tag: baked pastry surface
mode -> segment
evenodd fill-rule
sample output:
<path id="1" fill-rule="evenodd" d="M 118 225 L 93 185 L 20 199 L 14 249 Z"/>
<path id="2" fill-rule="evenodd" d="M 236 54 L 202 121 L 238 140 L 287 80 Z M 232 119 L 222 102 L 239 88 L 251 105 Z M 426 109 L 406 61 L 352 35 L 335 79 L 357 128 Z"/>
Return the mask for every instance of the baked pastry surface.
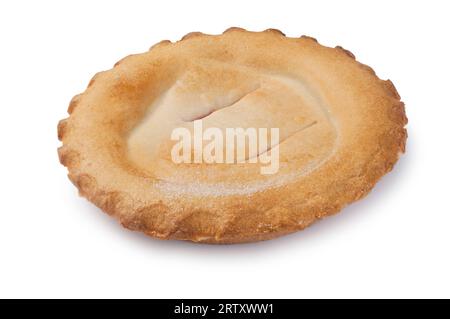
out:
<path id="1" fill-rule="evenodd" d="M 68 168 L 70 178 L 82 195 L 130 229 L 144 232 L 153 237 L 211 243 L 233 243 L 265 240 L 303 229 L 317 219 L 336 213 L 348 204 L 365 196 L 380 178 L 391 169 L 405 148 L 407 120 L 400 97 L 391 82 L 380 80 L 371 68 L 356 61 L 352 53 L 340 47 L 328 48 L 309 37 L 289 38 L 273 28 L 262 32 L 252 32 L 232 27 L 221 35 L 189 34 L 178 42 L 162 41 L 145 53 L 128 56 L 116 64 L 113 69 L 95 75 L 85 92 L 74 97 L 68 109 L 70 116 L 58 124 L 58 136 L 63 144 L 58 150 L 61 163 Z M 275 175 L 260 174 L 260 164 L 174 163 L 171 159 L 171 131 L 177 127 L 184 127 L 192 132 L 195 119 L 202 119 L 203 127 L 280 127 L 279 170 Z"/>

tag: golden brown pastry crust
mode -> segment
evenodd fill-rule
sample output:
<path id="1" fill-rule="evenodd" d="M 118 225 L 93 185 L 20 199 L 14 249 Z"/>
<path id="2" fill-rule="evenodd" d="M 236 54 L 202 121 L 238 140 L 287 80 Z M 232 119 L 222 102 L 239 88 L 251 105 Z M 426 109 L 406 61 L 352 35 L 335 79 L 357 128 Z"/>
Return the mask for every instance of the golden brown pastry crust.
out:
<path id="1" fill-rule="evenodd" d="M 163 41 L 155 45 L 146 53 L 128 56 L 120 61 L 110 70 L 95 75 L 85 92 L 73 98 L 68 108 L 69 118 L 59 121 L 58 138 L 64 143 L 58 150 L 60 162 L 68 168 L 70 179 L 79 190 L 80 194 L 117 219 L 126 227 L 162 239 L 176 239 L 210 243 L 234 243 L 264 240 L 301 230 L 322 217 L 336 213 L 348 204 L 365 196 L 382 176 L 391 170 L 398 158 L 405 150 L 407 118 L 400 97 L 391 81 L 381 81 L 371 68 L 356 61 L 352 53 L 340 47 L 332 48 L 324 47 L 311 37 L 289 38 L 278 30 L 270 29 L 263 32 L 251 32 L 238 28 L 230 28 L 221 35 L 213 36 L 196 32 L 187 34 L 178 42 Z M 204 59 L 272 71 L 291 72 L 305 77 L 304 81 L 318 94 L 327 106 L 337 130 L 336 140 L 331 153 L 311 170 L 293 179 L 283 179 L 281 183 L 248 190 L 206 192 L 178 185 L 172 186 L 150 172 L 144 172 L 130 161 L 127 155 L 127 136 L 142 118 L 148 106 L 175 82 L 187 60 Z"/>

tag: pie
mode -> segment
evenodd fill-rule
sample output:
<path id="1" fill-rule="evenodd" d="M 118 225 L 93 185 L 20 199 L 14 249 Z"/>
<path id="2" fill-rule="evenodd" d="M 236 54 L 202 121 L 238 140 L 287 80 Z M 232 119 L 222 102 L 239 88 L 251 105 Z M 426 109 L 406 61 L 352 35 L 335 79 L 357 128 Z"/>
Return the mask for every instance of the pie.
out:
<path id="1" fill-rule="evenodd" d="M 60 162 L 68 168 L 68 176 L 82 195 L 106 212 L 118 219 L 123 226 L 162 239 L 176 239 L 207 243 L 236 243 L 266 240 L 303 229 L 318 219 L 339 212 L 344 206 L 365 196 L 382 176 L 391 170 L 399 157 L 405 150 L 407 118 L 400 97 L 391 81 L 380 80 L 371 68 L 356 61 L 354 55 L 341 47 L 331 48 L 323 46 L 311 37 L 290 38 L 273 28 L 262 32 L 251 32 L 238 28 L 230 28 L 220 35 L 190 33 L 177 42 L 163 41 L 153 46 L 148 52 L 129 56 L 116 63 L 113 69 L 95 74 L 85 92 L 74 97 L 68 109 L 70 116 L 58 124 L 58 136 L 63 145 L 58 149 Z M 251 150 L 248 145 L 236 144 L 232 154 L 241 150 L 244 157 L 233 162 L 173 161 L 174 129 L 193 132 L 195 124 L 201 123 L 204 131 L 209 128 L 222 131 L 232 128 L 278 129 L 277 142 Z M 262 174 L 263 155 L 278 154 L 276 173 Z M 200 140 L 186 158 L 190 158 L 205 142 Z M 213 154 L 220 154 L 219 143 Z M 221 147 L 229 147 L 227 140 Z"/>

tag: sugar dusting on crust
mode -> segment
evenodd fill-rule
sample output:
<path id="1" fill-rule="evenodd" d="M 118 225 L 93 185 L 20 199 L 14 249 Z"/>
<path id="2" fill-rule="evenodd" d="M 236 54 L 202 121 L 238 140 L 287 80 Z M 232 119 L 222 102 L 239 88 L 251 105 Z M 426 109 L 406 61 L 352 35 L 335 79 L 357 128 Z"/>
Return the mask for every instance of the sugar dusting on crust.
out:
<path id="1" fill-rule="evenodd" d="M 299 171 L 283 175 L 275 178 L 253 183 L 239 184 L 230 184 L 220 183 L 208 184 L 195 181 L 185 185 L 180 179 L 179 183 L 160 180 L 156 182 L 154 186 L 164 192 L 178 195 L 183 194 L 187 195 L 206 196 L 210 196 L 214 197 L 236 195 L 248 195 L 268 189 L 273 188 L 280 187 L 294 181 L 296 181 L 303 176 L 307 175 L 327 161 L 328 156 L 320 161 L 313 161 Z"/>

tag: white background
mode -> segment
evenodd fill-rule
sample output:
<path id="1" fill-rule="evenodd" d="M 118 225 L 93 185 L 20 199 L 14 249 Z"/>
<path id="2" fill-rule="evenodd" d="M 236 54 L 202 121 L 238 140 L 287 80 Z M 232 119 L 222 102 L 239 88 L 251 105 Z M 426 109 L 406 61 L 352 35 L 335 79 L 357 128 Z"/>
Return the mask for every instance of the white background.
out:
<path id="1" fill-rule="evenodd" d="M 370 4 L 363 1 L 219 1 L 77 1 L 2 1 L 0 5 L 0 121 L 1 154 L 0 249 L 0 297 L 192 297 L 287 297 L 450 297 L 449 118 L 450 23 L 448 1 L 375 1 Z M 391 173 L 384 177 L 367 198 L 348 207 L 342 213 L 319 222 L 302 232 L 267 242 L 229 246 L 215 246 L 156 240 L 125 230 L 115 221 L 78 195 L 57 158 L 56 126 L 59 119 L 66 117 L 66 109 L 72 96 L 83 91 L 91 77 L 98 71 L 111 68 L 116 61 L 129 54 L 145 51 L 153 44 L 164 39 L 177 40 L 190 30 L 216 34 L 231 26 L 238 26 L 253 30 L 277 28 L 294 38 L 306 33 L 328 46 L 340 45 L 352 51 L 360 61 L 373 67 L 381 78 L 393 80 L 405 103 L 409 119 L 407 151 Z"/>

